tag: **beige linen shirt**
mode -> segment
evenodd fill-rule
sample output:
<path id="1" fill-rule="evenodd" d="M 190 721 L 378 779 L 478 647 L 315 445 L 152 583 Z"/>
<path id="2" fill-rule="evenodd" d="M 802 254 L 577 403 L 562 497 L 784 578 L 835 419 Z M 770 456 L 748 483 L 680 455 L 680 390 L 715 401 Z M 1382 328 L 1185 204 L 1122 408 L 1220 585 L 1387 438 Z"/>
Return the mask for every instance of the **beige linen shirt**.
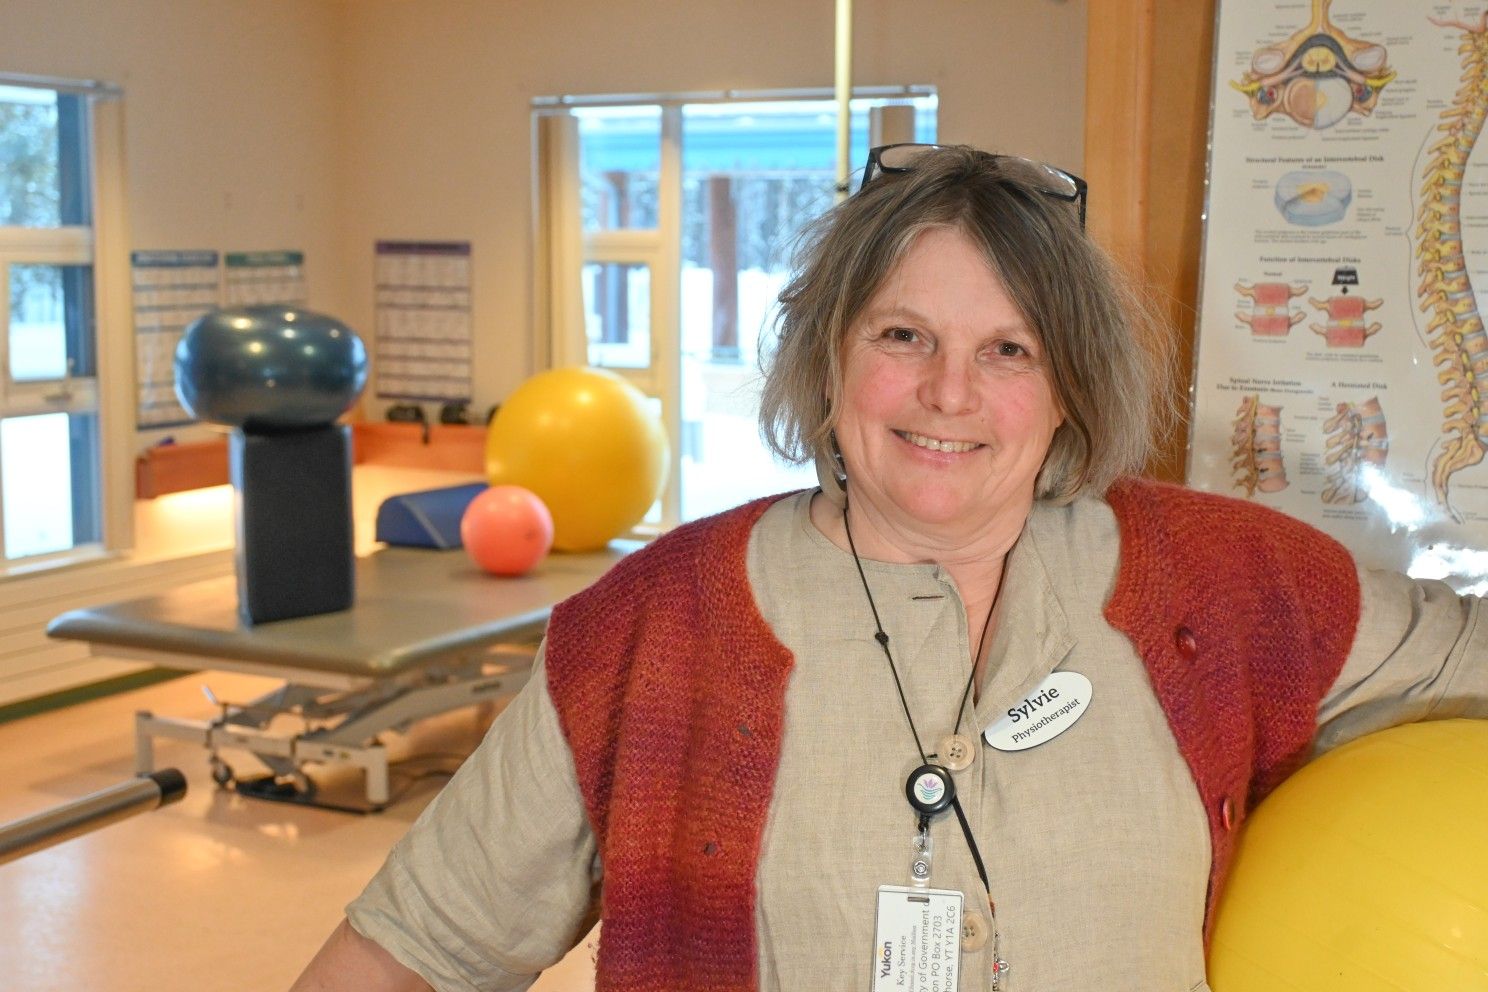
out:
<path id="1" fill-rule="evenodd" d="M 1093 697 L 1083 716 L 1061 736 L 1024 752 L 999 752 L 980 742 L 972 765 L 954 777 L 990 877 L 1010 990 L 1204 990 L 1202 928 L 1210 849 L 1208 824 L 1190 775 L 1132 644 L 1102 618 L 1117 571 L 1118 530 L 1108 505 L 1085 499 L 1067 507 L 1037 505 L 1007 563 L 1000 612 L 979 697 L 961 719 L 961 732 L 976 735 L 1057 669 L 1082 673 L 1092 681 Z M 756 880 L 760 989 L 861 991 L 869 984 L 878 886 L 906 884 L 915 820 L 903 794 L 907 774 L 921 762 L 852 559 L 809 521 L 809 492 L 769 508 L 750 535 L 748 572 L 760 611 L 796 659 L 787 692 L 782 753 Z M 352 925 L 440 989 L 520 990 L 582 937 L 600 869 L 575 777 L 538 662 L 538 672 L 348 910 Z M 1318 714 L 1320 750 L 1384 726 L 1431 717 L 1488 714 L 1488 653 L 1478 600 L 1391 573 L 1363 572 L 1363 613 L 1351 655 Z M 944 568 L 864 561 L 865 575 L 886 628 L 910 713 L 927 753 L 953 730 L 972 661 L 962 597 Z M 963 891 L 967 911 L 989 924 L 984 891 L 954 815 L 944 814 L 933 825 L 933 886 Z M 962 953 L 962 991 L 988 989 L 992 944 Z"/>

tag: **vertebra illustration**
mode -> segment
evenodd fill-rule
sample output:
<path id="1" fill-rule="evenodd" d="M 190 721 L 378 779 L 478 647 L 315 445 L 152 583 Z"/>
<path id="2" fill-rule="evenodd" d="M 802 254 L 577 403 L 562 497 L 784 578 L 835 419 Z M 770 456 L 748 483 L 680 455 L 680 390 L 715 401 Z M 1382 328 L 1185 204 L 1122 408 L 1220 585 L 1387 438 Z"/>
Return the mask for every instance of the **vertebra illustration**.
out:
<path id="1" fill-rule="evenodd" d="M 1280 446 L 1280 406 L 1260 405 L 1258 394 L 1242 397 L 1233 425 L 1232 444 L 1232 470 L 1235 474 L 1234 486 L 1250 497 L 1258 490 L 1264 493 L 1279 492 L 1288 486 Z"/>
<path id="2" fill-rule="evenodd" d="M 1431 314 L 1426 331 L 1443 388 L 1444 415 L 1443 438 L 1431 465 L 1431 482 L 1435 498 L 1456 520 L 1461 518 L 1449 501 L 1449 481 L 1455 473 L 1484 460 L 1487 410 L 1481 382 L 1488 376 L 1488 341 L 1466 266 L 1461 232 L 1460 203 L 1464 172 L 1488 112 L 1488 15 L 1486 11 L 1477 25 L 1431 19 L 1434 25 L 1461 29 L 1462 84 L 1451 107 L 1441 112 L 1437 129 L 1446 135 L 1428 149 L 1429 157 L 1424 170 L 1415 233 L 1421 280 L 1417 290 L 1420 311 Z"/>
<path id="3" fill-rule="evenodd" d="M 1332 127 L 1351 112 L 1368 116 L 1377 104 L 1380 92 L 1397 74 L 1387 66 L 1387 50 L 1381 45 L 1348 37 L 1327 19 L 1332 0 L 1313 0 L 1310 24 L 1281 43 L 1262 46 L 1254 52 L 1250 70 L 1230 85 L 1247 96 L 1254 120 L 1264 120 L 1279 111 L 1303 127 L 1319 130 Z"/>
<path id="4" fill-rule="evenodd" d="M 1309 290 L 1306 283 L 1289 284 L 1280 282 L 1261 282 L 1248 287 L 1242 280 L 1234 286 L 1239 295 L 1252 301 L 1251 309 L 1236 312 L 1237 319 L 1249 326 L 1253 334 L 1259 336 L 1288 336 L 1291 327 L 1306 318 L 1302 311 L 1290 311 L 1289 299 L 1303 295 Z"/>
<path id="5" fill-rule="evenodd" d="M 1389 443 L 1385 419 L 1377 398 L 1371 398 L 1360 404 L 1341 402 L 1337 405 L 1335 415 L 1324 422 L 1323 429 L 1327 435 L 1325 463 L 1328 467 L 1327 483 L 1321 493 L 1323 502 L 1338 504 L 1360 503 L 1369 497 L 1366 466 L 1382 466 L 1387 459 Z"/>
<path id="6" fill-rule="evenodd" d="M 1339 296 L 1324 300 L 1309 297 L 1309 303 L 1315 308 L 1327 313 L 1326 325 L 1310 324 L 1310 329 L 1324 337 L 1328 347 L 1362 347 L 1366 339 L 1379 331 L 1383 325 L 1377 322 L 1366 327 L 1363 316 L 1365 312 L 1380 307 L 1384 300 L 1367 301 L 1359 296 Z"/>

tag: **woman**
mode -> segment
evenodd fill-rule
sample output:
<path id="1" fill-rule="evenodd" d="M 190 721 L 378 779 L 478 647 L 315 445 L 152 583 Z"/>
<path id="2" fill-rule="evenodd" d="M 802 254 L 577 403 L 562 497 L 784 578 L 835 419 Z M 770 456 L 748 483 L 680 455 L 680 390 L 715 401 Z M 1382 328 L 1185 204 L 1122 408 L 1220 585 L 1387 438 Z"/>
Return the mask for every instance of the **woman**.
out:
<path id="1" fill-rule="evenodd" d="M 302 988 L 521 988 L 583 935 L 602 890 L 601 989 L 886 989 L 911 971 L 946 989 L 1203 989 L 1205 927 L 1246 810 L 1317 747 L 1408 719 L 1488 712 L 1488 674 L 1474 600 L 1463 602 L 1441 585 L 1358 571 L 1342 547 L 1304 525 L 1249 504 L 1127 480 L 1148 455 L 1164 368 L 1141 343 L 1141 311 L 1083 232 L 1084 183 L 1048 167 L 962 148 L 875 149 L 861 190 L 819 223 L 783 302 L 780 346 L 766 383 L 761 423 L 782 455 L 817 459 L 823 487 L 689 524 L 619 564 L 599 585 L 555 609 L 537 677 L 391 856 L 302 980 Z"/>

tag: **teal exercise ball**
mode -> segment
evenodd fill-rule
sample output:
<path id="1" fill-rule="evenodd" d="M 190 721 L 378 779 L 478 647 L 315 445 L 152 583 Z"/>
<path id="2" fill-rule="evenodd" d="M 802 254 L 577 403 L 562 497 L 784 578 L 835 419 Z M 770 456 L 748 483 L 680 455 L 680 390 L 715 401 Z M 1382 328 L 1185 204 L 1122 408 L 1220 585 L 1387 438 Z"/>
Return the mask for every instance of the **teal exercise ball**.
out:
<path id="1" fill-rule="evenodd" d="M 214 310 L 189 325 L 176 349 L 174 363 L 176 392 L 184 408 L 199 420 L 256 432 L 291 430 L 328 425 L 355 403 L 367 381 L 368 361 L 365 345 L 353 330 L 335 318 L 293 305 L 257 305 Z"/>

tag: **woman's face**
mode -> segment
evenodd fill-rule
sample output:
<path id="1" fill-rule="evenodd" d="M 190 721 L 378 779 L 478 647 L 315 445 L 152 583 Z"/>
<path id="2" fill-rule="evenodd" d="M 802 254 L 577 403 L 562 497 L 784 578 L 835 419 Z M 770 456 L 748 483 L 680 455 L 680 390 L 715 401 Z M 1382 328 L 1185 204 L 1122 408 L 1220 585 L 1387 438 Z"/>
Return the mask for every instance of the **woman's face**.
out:
<path id="1" fill-rule="evenodd" d="M 976 246 L 959 229 L 932 228 L 918 237 L 848 331 L 843 354 L 843 398 L 835 433 L 846 464 L 850 499 L 895 529 L 979 532 L 1003 522 L 1015 535 L 1032 504 L 1035 481 L 1056 429 L 1062 422 L 1041 344 Z"/>

